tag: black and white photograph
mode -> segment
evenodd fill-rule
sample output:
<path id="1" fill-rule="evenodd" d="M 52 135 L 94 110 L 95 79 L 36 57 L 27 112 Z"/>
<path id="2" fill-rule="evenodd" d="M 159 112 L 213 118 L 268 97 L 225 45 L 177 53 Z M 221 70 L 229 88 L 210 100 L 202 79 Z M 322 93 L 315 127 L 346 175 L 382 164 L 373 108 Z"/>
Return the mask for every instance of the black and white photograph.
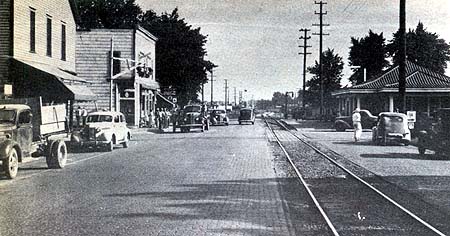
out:
<path id="1" fill-rule="evenodd" d="M 450 0 L 60 0 L 0 0 L 0 236 L 143 236 L 444 236 L 450 233 Z"/>

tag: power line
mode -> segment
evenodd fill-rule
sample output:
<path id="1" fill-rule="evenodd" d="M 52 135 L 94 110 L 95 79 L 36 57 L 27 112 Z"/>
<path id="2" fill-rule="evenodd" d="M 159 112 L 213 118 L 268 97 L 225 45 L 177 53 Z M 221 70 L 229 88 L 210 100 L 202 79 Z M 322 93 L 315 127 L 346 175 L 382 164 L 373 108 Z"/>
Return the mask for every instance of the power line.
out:
<path id="1" fill-rule="evenodd" d="M 313 35 L 318 35 L 319 37 L 319 71 L 320 91 L 320 113 L 321 119 L 323 118 L 324 102 L 324 93 L 323 82 L 322 73 L 323 68 L 322 61 L 323 38 L 324 34 L 326 36 L 330 34 L 323 33 L 323 27 L 325 26 L 329 26 L 329 24 L 324 24 L 323 21 L 323 15 L 327 15 L 327 12 L 323 12 L 323 5 L 325 5 L 328 3 L 321 1 L 317 2 L 314 3 L 320 6 L 319 7 L 320 11 L 318 12 L 315 11 L 315 15 L 319 15 L 319 24 L 313 24 L 313 26 L 319 26 L 319 33 L 313 33 Z"/>
<path id="2" fill-rule="evenodd" d="M 303 32 L 304 32 L 304 36 L 302 36 L 298 39 L 303 39 L 303 45 L 299 45 L 300 48 L 303 48 L 303 52 L 298 53 L 301 55 L 303 55 L 303 87 L 302 100 L 303 114 L 305 114 L 305 107 L 306 81 L 306 59 L 308 54 L 312 54 L 309 52 L 307 52 L 307 48 L 312 46 L 307 45 L 307 41 L 312 38 L 310 37 L 312 36 L 308 36 L 308 31 L 310 31 L 310 29 L 305 28 L 298 31 Z"/>

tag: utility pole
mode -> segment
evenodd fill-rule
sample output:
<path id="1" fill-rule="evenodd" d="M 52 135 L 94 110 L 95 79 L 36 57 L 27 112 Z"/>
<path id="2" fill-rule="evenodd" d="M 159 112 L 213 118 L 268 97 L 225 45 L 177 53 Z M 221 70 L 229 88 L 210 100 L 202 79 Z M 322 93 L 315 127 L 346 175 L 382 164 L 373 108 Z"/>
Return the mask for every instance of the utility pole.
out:
<path id="1" fill-rule="evenodd" d="M 236 95 L 237 97 L 236 92 L 236 87 L 234 87 L 234 105 L 236 106 L 237 105 L 236 100 Z"/>
<path id="2" fill-rule="evenodd" d="M 306 59 L 308 54 L 312 54 L 308 52 L 307 53 L 307 48 L 310 47 L 312 47 L 307 44 L 307 40 L 311 39 L 311 36 L 308 36 L 308 31 L 310 31 L 311 30 L 306 28 L 298 30 L 303 33 L 304 31 L 304 36 L 302 36 L 298 39 L 303 39 L 303 45 L 298 46 L 301 48 L 303 48 L 303 52 L 298 53 L 301 55 L 303 55 L 303 87 L 302 92 L 303 90 L 302 97 L 302 105 L 303 111 L 302 109 L 303 114 L 302 117 L 303 119 L 306 113 L 305 103 L 306 99 L 305 100 L 306 90 Z"/>
<path id="3" fill-rule="evenodd" d="M 327 12 L 323 12 L 323 5 L 326 5 L 327 3 L 322 1 L 316 2 L 315 0 L 315 4 L 318 4 L 320 7 L 320 11 L 318 12 L 315 11 L 315 15 L 319 15 L 319 24 L 313 24 L 313 26 L 319 26 L 319 33 L 313 33 L 313 35 L 318 35 L 319 37 L 319 70 L 320 90 L 320 112 L 321 120 L 323 119 L 324 103 L 324 97 L 323 78 L 323 68 L 322 61 L 323 41 L 323 36 L 330 35 L 328 34 L 323 33 L 323 27 L 325 26 L 329 26 L 329 24 L 324 24 L 323 21 L 323 15 L 327 15 Z"/>
<path id="4" fill-rule="evenodd" d="M 211 74 L 211 99 L 210 97 L 211 101 L 211 107 L 213 107 L 213 80 L 214 82 L 213 76 L 214 72 L 213 74 L 213 70 L 212 68 L 210 72 Z"/>
<path id="5" fill-rule="evenodd" d="M 406 34 L 406 0 L 400 0 L 400 10 L 399 15 L 400 17 L 399 22 L 400 20 L 399 35 L 400 37 L 399 50 L 399 94 L 401 110 L 400 112 L 406 113 Z"/>
<path id="6" fill-rule="evenodd" d="M 225 102 L 225 110 L 227 110 L 227 98 L 228 88 L 227 79 L 225 79 L 225 100 L 224 98 Z"/>

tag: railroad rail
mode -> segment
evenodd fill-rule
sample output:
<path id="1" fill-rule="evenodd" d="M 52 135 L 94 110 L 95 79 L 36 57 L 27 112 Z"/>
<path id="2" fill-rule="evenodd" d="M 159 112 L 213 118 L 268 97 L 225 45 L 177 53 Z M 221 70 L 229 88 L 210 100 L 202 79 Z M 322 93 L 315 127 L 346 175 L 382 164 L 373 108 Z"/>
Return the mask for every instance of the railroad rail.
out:
<path id="1" fill-rule="evenodd" d="M 332 165 L 337 167 L 344 172 L 358 183 L 368 189 L 373 193 L 391 204 L 395 208 L 399 210 L 403 213 L 409 216 L 411 220 L 419 224 L 423 228 L 430 232 L 430 235 L 437 235 L 444 236 L 445 234 L 429 223 L 384 193 L 382 191 L 363 179 L 353 172 L 313 145 L 308 142 L 302 137 L 290 130 L 278 120 L 271 118 L 269 122 L 268 119 L 264 119 L 265 123 L 274 137 L 276 142 L 284 154 L 288 162 L 295 172 L 299 180 L 307 192 L 321 216 L 323 218 L 332 234 L 336 236 L 340 235 L 339 232 L 325 209 L 311 188 L 312 184 L 307 182 L 306 178 L 304 178 L 300 170 L 286 148 L 283 144 L 272 125 L 279 127 L 281 131 L 285 131 L 301 143 L 311 149 L 322 157 Z M 416 234 L 421 236 L 421 233 Z"/>

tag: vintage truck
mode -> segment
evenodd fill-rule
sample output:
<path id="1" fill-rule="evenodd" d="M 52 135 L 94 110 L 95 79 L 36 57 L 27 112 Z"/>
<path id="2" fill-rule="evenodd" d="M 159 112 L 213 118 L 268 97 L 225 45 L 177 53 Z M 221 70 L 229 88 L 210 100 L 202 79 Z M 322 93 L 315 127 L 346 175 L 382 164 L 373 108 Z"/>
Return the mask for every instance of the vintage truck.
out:
<path id="1" fill-rule="evenodd" d="M 18 170 L 19 164 L 25 157 L 39 157 L 43 155 L 46 157 L 46 161 L 49 168 L 64 168 L 67 158 L 67 150 L 66 141 L 70 141 L 70 136 L 67 128 L 66 119 L 66 105 L 52 105 L 44 106 L 41 98 L 33 98 L 31 99 L 16 99 L 0 100 L 0 158 L 4 172 L 7 178 L 12 179 L 16 177 Z"/>

